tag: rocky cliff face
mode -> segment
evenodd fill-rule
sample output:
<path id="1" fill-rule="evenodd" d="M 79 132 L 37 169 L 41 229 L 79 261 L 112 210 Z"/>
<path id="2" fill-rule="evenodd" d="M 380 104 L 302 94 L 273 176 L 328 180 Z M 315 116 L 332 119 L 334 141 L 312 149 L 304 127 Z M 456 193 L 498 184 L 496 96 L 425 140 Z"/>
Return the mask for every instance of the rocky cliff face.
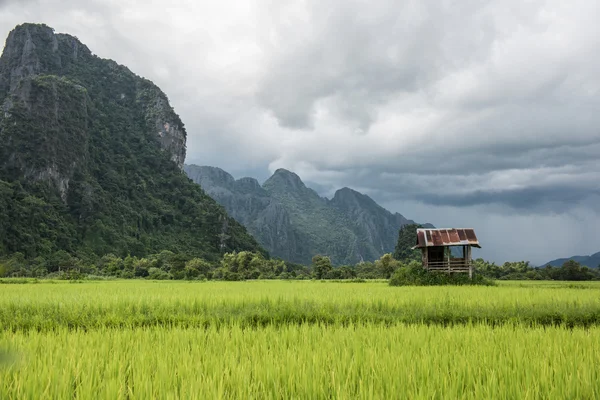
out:
<path id="1" fill-rule="evenodd" d="M 136 102 L 141 104 L 144 110 L 144 114 L 147 124 L 155 135 L 162 149 L 169 154 L 171 159 L 180 169 L 183 168 L 186 152 L 186 133 L 182 123 L 169 104 L 167 99 L 163 92 L 148 82 L 144 87 L 137 88 L 135 95 Z"/>
<path id="2" fill-rule="evenodd" d="M 202 187 L 206 193 L 223 206 L 234 219 L 243 224 L 271 255 L 292 261 L 299 262 L 306 259 L 307 249 L 305 249 L 306 238 L 292 225 L 287 209 L 273 198 L 259 183 L 256 179 L 247 177 L 236 180 L 227 172 L 219 168 L 207 166 L 185 165 L 184 170 L 191 179 Z"/>
<path id="3" fill-rule="evenodd" d="M 182 168 L 185 158 L 185 150 L 186 134 L 181 121 L 169 104 L 166 95 L 152 83 L 137 76 L 126 68 L 110 60 L 103 60 L 93 55 L 90 50 L 75 37 L 64 34 L 55 34 L 53 29 L 44 25 L 24 24 L 11 31 L 7 39 L 4 51 L 0 59 L 0 98 L 5 99 L 2 107 L 5 115 L 10 115 L 16 104 L 30 109 L 36 106 L 36 100 L 47 100 L 29 96 L 34 82 L 45 75 L 63 79 L 63 83 L 69 83 L 85 89 L 91 85 L 90 79 L 99 78 L 92 86 L 101 85 L 108 79 L 118 77 L 120 82 L 136 84 L 134 91 L 125 84 L 122 92 L 116 87 L 110 97 L 119 102 L 140 106 L 143 110 L 148 132 L 153 135 L 164 151 L 168 152 L 172 161 Z M 65 110 L 56 103 L 54 108 L 56 114 Z M 47 109 L 48 104 L 38 104 L 39 108 Z M 93 77 L 89 72 L 93 70 L 98 73 Z"/>
<path id="4" fill-rule="evenodd" d="M 52 75 L 33 75 L 23 77 L 10 91 L 3 104 L 4 115 L 0 120 L 0 137 L 5 141 L 0 151 L 3 166 L 14 178 L 21 173 L 26 179 L 49 182 L 59 191 L 61 198 L 65 201 L 70 182 L 76 169 L 84 165 L 88 157 L 87 148 L 89 140 L 88 123 L 88 100 L 87 91 L 81 86 Z M 27 136 L 18 134 L 26 124 Z"/>
<path id="5" fill-rule="evenodd" d="M 367 196 L 348 188 L 340 189 L 331 201 L 321 197 L 315 191 L 307 187 L 297 174 L 280 168 L 261 186 L 253 178 L 244 178 L 236 181 L 230 174 L 218 168 L 191 166 L 183 167 L 190 178 L 201 185 L 207 193 L 225 207 L 231 215 L 243 224 L 272 255 L 294 262 L 308 264 L 315 254 L 329 255 L 335 264 L 347 264 L 374 260 L 386 253 L 393 252 L 400 227 L 413 222 L 396 213 L 392 214 Z"/>
<path id="6" fill-rule="evenodd" d="M 9 34 L 0 61 L 0 251 L 0 257 L 7 253 L 22 252 L 28 257 L 46 256 L 60 250 L 84 255 L 91 258 L 107 253 L 140 255 L 168 250 L 212 258 L 225 251 L 242 250 L 264 251 L 240 224 L 226 214 L 225 210 L 188 179 L 181 171 L 185 157 L 186 132 L 183 123 L 171 107 L 165 94 L 149 80 L 140 77 L 113 61 L 98 58 L 75 37 L 56 33 L 46 25 L 25 24 L 17 27 Z"/>
<path id="7" fill-rule="evenodd" d="M 268 195 L 255 179 L 249 178 L 244 178 L 237 181 L 228 173 L 218 168 L 212 167 L 202 167 L 185 165 L 184 170 L 193 181 L 199 183 L 206 193 L 222 205 L 228 210 L 231 210 L 230 215 L 238 221 L 247 226 L 253 222 L 257 217 L 261 213 L 269 206 L 270 200 Z"/>
<path id="8" fill-rule="evenodd" d="M 398 213 L 393 214 L 379 205 L 369 197 L 350 188 L 342 188 L 336 192 L 329 204 L 347 215 L 354 225 L 356 230 L 362 232 L 368 242 L 372 244 L 375 249 L 383 254 L 388 253 L 392 253 L 396 244 L 399 228 L 405 225 L 415 223 Z"/>

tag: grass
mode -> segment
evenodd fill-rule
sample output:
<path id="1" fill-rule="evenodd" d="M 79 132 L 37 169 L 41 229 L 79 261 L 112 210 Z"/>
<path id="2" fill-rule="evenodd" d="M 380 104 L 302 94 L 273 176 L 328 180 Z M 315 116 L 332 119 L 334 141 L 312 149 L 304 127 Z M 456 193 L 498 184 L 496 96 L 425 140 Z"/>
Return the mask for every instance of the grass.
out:
<path id="1" fill-rule="evenodd" d="M 180 398 L 510 398 L 599 398 L 600 364 L 600 281 L 574 286 L 569 283 L 503 282 L 494 287 L 455 286 L 433 287 L 389 287 L 386 282 L 347 283 L 310 281 L 206 282 L 98 281 L 78 283 L 56 282 L 49 284 L 42 280 L 34 284 L 5 285 L 0 288 L 0 399 L 43 398 L 113 399 Z M 10 357 L 1 357 L 8 348 Z"/>
<path id="2" fill-rule="evenodd" d="M 480 322 L 491 325 L 500 324 L 590 326 L 600 323 L 600 291 L 572 288 L 500 286 L 494 287 L 390 287 L 383 283 L 343 283 L 291 281 L 229 282 L 214 282 L 113 281 L 101 282 L 5 285 L 0 292 L 0 326 L 9 331 L 47 331 L 65 328 L 73 329 L 126 328 L 157 326 L 181 327 L 185 328 L 228 325 L 251 326 L 281 325 L 315 323 L 334 325 L 369 323 L 393 324 L 398 322 L 448 325 Z"/>
<path id="3" fill-rule="evenodd" d="M 3 339 L 11 348 L 18 349 L 20 356 L 14 364 L 0 371 L 0 398 L 45 398 L 124 399 L 175 398 L 197 399 L 218 398 L 399 398 L 521 398 L 525 399 L 550 398 L 555 399 L 596 398 L 600 397 L 600 373 L 595 366 L 600 365 L 600 328 L 566 330 L 559 328 L 539 328 L 518 329 L 508 326 L 493 328 L 483 325 L 458 326 L 450 329 L 438 326 L 408 325 L 383 326 L 370 324 L 348 327 L 311 325 L 246 329 L 234 324 L 225 330 L 212 327 L 206 330 L 153 328 L 132 330 L 104 329 L 89 332 L 60 330 L 52 333 L 20 333 Z"/>

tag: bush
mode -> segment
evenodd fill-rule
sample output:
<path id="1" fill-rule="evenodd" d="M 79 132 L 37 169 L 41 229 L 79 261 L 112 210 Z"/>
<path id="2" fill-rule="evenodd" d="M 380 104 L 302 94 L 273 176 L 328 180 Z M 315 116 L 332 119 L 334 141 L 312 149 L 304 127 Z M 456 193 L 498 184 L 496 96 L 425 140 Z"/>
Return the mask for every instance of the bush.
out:
<path id="1" fill-rule="evenodd" d="M 149 279 L 156 280 L 167 280 L 171 279 L 171 275 L 168 273 L 159 268 L 153 267 L 148 270 L 149 275 L 148 276 Z"/>
<path id="2" fill-rule="evenodd" d="M 398 268 L 392 276 L 389 282 L 389 286 L 423 286 L 446 285 L 480 285 L 493 286 L 496 284 L 491 280 L 487 279 L 481 275 L 477 274 L 473 274 L 473 279 L 469 279 L 468 274 L 462 273 L 449 274 L 440 272 L 430 272 L 419 266 L 412 265 Z"/>
<path id="3" fill-rule="evenodd" d="M 229 270 L 225 270 L 223 273 L 222 279 L 226 281 L 238 281 L 243 280 L 238 273 L 227 271 Z"/>

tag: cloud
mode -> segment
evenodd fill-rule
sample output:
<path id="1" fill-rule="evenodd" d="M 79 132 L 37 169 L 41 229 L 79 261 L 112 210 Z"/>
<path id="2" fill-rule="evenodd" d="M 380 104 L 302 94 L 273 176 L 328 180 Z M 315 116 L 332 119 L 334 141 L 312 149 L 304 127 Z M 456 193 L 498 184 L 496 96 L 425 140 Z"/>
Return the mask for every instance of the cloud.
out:
<path id="1" fill-rule="evenodd" d="M 273 51 L 257 97 L 285 127 L 303 128 L 309 132 L 294 135 L 271 167 L 289 166 L 296 170 L 305 168 L 310 180 L 315 180 L 326 171 L 339 171 L 346 179 L 343 184 L 356 184 L 356 170 L 360 168 L 374 187 L 433 204 L 463 205 L 498 203 L 540 211 L 564 209 L 570 203 L 582 201 L 597 193 L 600 168 L 595 163 L 600 145 L 600 117 L 593 111 L 600 106 L 599 81 L 596 72 L 600 57 L 594 56 L 600 48 L 597 39 L 598 29 L 590 16 L 595 6 L 584 2 L 566 9 L 560 2 L 533 2 L 525 5 L 519 2 L 465 2 L 458 10 L 454 4 L 445 7 L 436 2 L 402 3 L 381 1 L 371 4 L 351 1 L 345 11 L 332 16 L 326 13 L 332 2 L 309 3 L 307 23 L 294 28 L 306 33 L 296 46 L 285 41 L 282 51 Z M 518 188 L 512 186 L 523 177 L 532 177 Z M 491 178 L 495 185 L 480 185 Z"/>
<path id="2" fill-rule="evenodd" d="M 600 225 L 598 202 L 600 175 L 600 76 L 600 25 L 596 24 L 597 3 L 581 0 L 568 3 L 557 0 L 506 0 L 449 2 L 374 0 L 233 1 L 210 2 L 149 0 L 43 0 L 15 1 L 0 1 L 0 25 L 6 33 L 19 22 L 42 22 L 78 37 L 101 57 L 111 58 L 159 84 L 188 128 L 188 162 L 219 166 L 237 175 L 265 176 L 279 167 L 289 168 L 327 193 L 344 185 L 358 189 L 414 219 L 458 225 L 470 215 L 478 215 L 471 221 L 493 221 L 503 233 L 494 238 L 493 249 L 506 248 L 510 223 L 524 230 L 529 223 L 552 228 L 559 238 L 552 248 L 565 253 L 598 251 L 597 243 L 571 241 L 579 232 L 598 233 L 591 227 Z M 532 252 L 540 259 L 548 247 L 540 241 Z M 501 252 L 488 248 L 489 254 Z"/>

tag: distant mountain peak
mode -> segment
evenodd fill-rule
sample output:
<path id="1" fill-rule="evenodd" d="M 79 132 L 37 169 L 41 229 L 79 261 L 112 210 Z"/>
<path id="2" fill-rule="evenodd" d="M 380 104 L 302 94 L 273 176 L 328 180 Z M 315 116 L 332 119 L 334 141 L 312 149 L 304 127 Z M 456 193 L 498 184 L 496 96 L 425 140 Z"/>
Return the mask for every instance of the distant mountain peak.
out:
<path id="1" fill-rule="evenodd" d="M 359 192 L 353 189 L 347 187 L 343 187 L 335 192 L 334 196 L 330 202 L 340 207 L 348 208 L 365 207 L 375 207 L 384 210 L 389 213 L 389 212 L 375 202 L 372 198 L 365 194 Z"/>
<path id="2" fill-rule="evenodd" d="M 92 57 L 91 51 L 75 37 L 67 34 L 55 34 L 54 29 L 44 24 L 24 23 L 15 27 L 8 35 L 0 64 L 0 97 L 4 96 L 6 92 L 15 90 L 20 82 L 26 78 L 40 74 L 59 74 L 71 63 L 77 62 L 79 58 L 87 58 Z"/>
<path id="3" fill-rule="evenodd" d="M 194 176 L 202 176 L 205 181 L 209 180 L 216 183 L 223 184 L 232 184 L 236 181 L 232 175 L 220 168 L 211 166 L 200 166 L 193 164 L 190 165 L 186 164 L 184 166 L 184 170 L 190 178 L 194 180 Z"/>
<path id="4" fill-rule="evenodd" d="M 334 199 L 336 197 L 340 198 L 349 197 L 370 198 L 370 197 L 366 195 L 348 187 L 344 187 L 342 188 L 337 190 L 334 195 Z"/>
<path id="5" fill-rule="evenodd" d="M 339 189 L 338 189 L 335 194 L 346 195 L 359 195 L 363 196 L 363 194 L 355 190 L 348 187 L 343 187 Z"/>
<path id="6" fill-rule="evenodd" d="M 286 169 L 282 168 L 278 168 L 273 174 L 272 176 L 275 176 L 284 177 L 284 178 L 298 181 L 302 182 L 301 178 L 295 173 Z"/>
<path id="7" fill-rule="evenodd" d="M 264 188 L 268 190 L 271 189 L 285 189 L 296 192 L 308 190 L 306 186 L 298 175 L 288 170 L 283 168 L 278 168 L 273 174 L 263 185 Z"/>
<path id="8" fill-rule="evenodd" d="M 412 222 L 397 213 L 393 214 L 379 205 L 368 196 L 348 187 L 339 189 L 331 201 L 319 196 L 316 191 L 306 186 L 298 175 L 288 170 L 282 168 L 276 170 L 270 178 L 263 184 L 263 191 L 255 190 L 258 182 L 251 178 L 243 178 L 228 186 L 224 185 L 205 187 L 206 192 L 221 204 L 254 235 L 272 255 L 294 262 L 308 264 L 315 254 L 329 255 L 335 264 L 350 264 L 364 260 L 373 261 L 385 253 L 393 252 L 401 226 Z M 209 178 L 189 175 L 193 180 L 201 184 Z M 184 170 L 189 174 L 187 165 Z"/>
<path id="9" fill-rule="evenodd" d="M 549 265 L 558 267 L 563 265 L 564 262 L 571 260 L 575 261 L 583 265 L 593 268 L 600 267 L 600 252 L 599 252 L 586 256 L 573 256 L 566 258 L 561 258 L 549 261 L 541 265 Z"/>

